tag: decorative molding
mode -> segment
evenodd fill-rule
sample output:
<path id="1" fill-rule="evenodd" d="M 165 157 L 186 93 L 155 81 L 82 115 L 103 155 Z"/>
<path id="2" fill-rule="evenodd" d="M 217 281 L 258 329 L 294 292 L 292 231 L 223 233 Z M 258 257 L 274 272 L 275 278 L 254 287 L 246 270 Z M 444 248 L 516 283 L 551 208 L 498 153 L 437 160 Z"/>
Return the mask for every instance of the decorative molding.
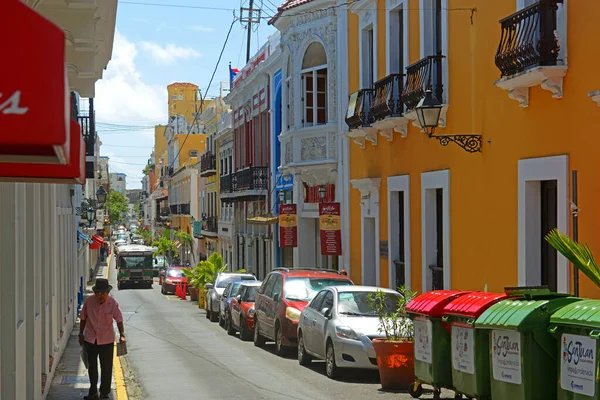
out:
<path id="1" fill-rule="evenodd" d="M 363 198 L 375 193 L 378 195 L 381 184 L 381 178 L 364 178 L 360 179 L 355 179 L 350 181 L 353 188 L 359 190 Z"/>
<path id="2" fill-rule="evenodd" d="M 589 97 L 594 101 L 596 102 L 599 107 L 600 105 L 600 90 L 596 90 L 588 93 L 588 97 Z"/>
<path id="3" fill-rule="evenodd" d="M 409 119 L 405 117 L 388 117 L 382 120 L 372 123 L 372 127 L 378 129 L 381 136 L 385 137 L 390 143 L 393 139 L 394 133 L 399 133 L 402 138 L 406 138 L 408 133 L 408 125 Z"/>
<path id="4" fill-rule="evenodd" d="M 545 90 L 552 92 L 552 98 L 559 99 L 563 97 L 563 79 L 568 70 L 567 66 L 538 66 L 514 75 L 497 80 L 494 84 L 500 88 L 509 91 L 509 98 L 519 101 L 520 107 L 528 107 L 529 103 L 529 93 L 528 88 L 540 85 Z"/>

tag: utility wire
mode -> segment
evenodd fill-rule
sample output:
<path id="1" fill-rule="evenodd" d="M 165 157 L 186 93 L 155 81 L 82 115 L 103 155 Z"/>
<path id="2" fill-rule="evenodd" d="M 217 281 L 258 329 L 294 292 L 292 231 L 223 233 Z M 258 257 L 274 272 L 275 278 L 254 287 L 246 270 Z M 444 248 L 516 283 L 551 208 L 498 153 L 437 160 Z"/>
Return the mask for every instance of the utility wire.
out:
<path id="1" fill-rule="evenodd" d="M 140 5 L 147 6 L 168 7 L 175 8 L 201 9 L 205 10 L 232 11 L 237 11 L 231 8 L 213 7 L 202 6 L 182 5 L 175 4 L 155 3 L 142 2 L 126 1 L 121 0 L 118 4 Z"/>

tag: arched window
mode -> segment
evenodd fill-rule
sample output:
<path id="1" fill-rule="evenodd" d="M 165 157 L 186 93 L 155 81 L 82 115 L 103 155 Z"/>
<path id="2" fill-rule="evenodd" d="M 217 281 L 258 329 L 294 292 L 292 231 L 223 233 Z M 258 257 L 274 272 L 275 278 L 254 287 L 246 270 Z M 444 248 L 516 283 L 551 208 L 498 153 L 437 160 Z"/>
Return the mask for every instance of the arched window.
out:
<path id="1" fill-rule="evenodd" d="M 313 126 L 327 123 L 327 104 L 328 100 L 327 85 L 327 58 L 325 49 L 321 43 L 317 42 L 313 42 L 308 47 L 303 57 L 301 74 L 302 86 L 302 101 L 303 115 L 302 126 Z"/>

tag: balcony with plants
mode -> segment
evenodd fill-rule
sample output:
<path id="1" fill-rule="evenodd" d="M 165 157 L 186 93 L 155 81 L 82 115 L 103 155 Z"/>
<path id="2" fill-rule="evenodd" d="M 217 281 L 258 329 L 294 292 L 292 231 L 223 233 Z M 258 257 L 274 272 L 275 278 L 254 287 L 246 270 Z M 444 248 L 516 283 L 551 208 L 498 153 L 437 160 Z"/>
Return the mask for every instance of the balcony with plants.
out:
<path id="1" fill-rule="evenodd" d="M 563 92 L 563 79 L 567 71 L 567 67 L 561 58 L 560 33 L 565 30 L 557 22 L 557 11 L 562 0 L 541 0 L 520 10 L 515 13 L 500 20 L 501 34 L 499 43 L 495 58 L 495 63 L 500 73 L 500 79 L 495 82 L 496 86 L 507 91 L 510 98 L 518 101 L 521 107 L 529 107 L 529 87 L 539 86 L 551 92 L 553 98 L 562 98 Z"/>
<path id="2" fill-rule="evenodd" d="M 373 145 L 377 145 L 377 129 L 370 125 L 374 120 L 372 113 L 371 107 L 375 93 L 375 89 L 362 89 L 349 95 L 348 109 L 345 121 L 349 128 L 348 137 L 352 138 L 354 142 L 358 144 L 361 148 L 365 148 L 366 140 L 370 141 Z"/>

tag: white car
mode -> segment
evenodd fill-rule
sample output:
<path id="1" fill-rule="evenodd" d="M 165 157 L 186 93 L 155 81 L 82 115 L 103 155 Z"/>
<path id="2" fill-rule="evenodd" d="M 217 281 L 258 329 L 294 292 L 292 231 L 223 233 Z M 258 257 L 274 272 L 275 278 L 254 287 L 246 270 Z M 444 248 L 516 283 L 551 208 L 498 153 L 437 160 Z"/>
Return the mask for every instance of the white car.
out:
<path id="1" fill-rule="evenodd" d="M 298 360 L 301 365 L 308 365 L 313 358 L 326 360 L 326 375 L 333 379 L 339 375 L 339 368 L 378 369 L 377 362 L 372 340 L 385 337 L 384 333 L 380 332 L 378 315 L 369 309 L 368 297 L 379 290 L 386 294 L 386 305 L 391 310 L 396 309 L 400 294 L 396 291 L 390 289 L 367 286 L 337 286 L 322 289 L 302 311 L 298 326 Z"/>

